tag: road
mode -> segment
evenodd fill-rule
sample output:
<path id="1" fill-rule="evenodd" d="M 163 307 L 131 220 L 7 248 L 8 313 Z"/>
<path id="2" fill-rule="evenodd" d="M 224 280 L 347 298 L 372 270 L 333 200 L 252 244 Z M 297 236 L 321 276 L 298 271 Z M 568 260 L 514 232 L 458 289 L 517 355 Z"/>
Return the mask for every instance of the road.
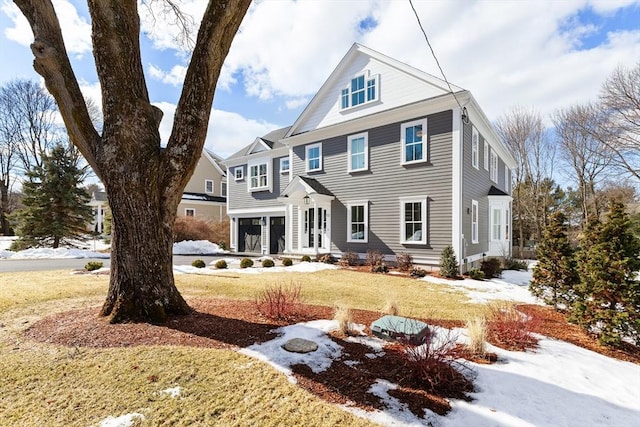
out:
<path id="1" fill-rule="evenodd" d="M 105 268 L 110 266 L 110 259 L 24 259 L 20 260 L 6 259 L 0 259 L 0 273 L 5 272 L 38 271 L 63 270 L 83 269 L 86 264 L 91 261 L 95 261 L 102 262 Z M 222 256 L 216 255 L 212 256 L 204 255 L 192 255 L 188 256 L 180 255 L 173 256 L 173 265 L 190 265 L 195 259 L 201 259 L 208 264 L 213 261 L 222 258 Z"/>

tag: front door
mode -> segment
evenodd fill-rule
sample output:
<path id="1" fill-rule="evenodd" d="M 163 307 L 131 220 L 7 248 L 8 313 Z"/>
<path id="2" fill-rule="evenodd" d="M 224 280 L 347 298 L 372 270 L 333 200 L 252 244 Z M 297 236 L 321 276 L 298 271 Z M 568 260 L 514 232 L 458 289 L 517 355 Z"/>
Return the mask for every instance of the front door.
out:
<path id="1" fill-rule="evenodd" d="M 315 248 L 322 249 L 328 243 L 327 238 L 327 230 L 328 214 L 326 209 L 322 208 L 310 208 L 304 211 L 304 231 L 303 242 L 305 248 Z"/>
<path id="2" fill-rule="evenodd" d="M 270 217 L 270 254 L 282 254 L 285 249 L 285 217 Z"/>

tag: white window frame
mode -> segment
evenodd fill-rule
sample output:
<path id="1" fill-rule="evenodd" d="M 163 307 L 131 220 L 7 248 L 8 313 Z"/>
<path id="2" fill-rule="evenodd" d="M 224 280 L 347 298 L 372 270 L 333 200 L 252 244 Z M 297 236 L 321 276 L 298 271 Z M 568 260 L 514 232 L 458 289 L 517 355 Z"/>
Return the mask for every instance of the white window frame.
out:
<path id="1" fill-rule="evenodd" d="M 369 205 L 369 201 L 358 201 L 356 202 L 352 202 L 347 204 L 347 242 L 354 243 L 368 243 L 368 223 L 369 215 L 368 211 Z M 354 239 L 351 232 L 352 228 L 352 207 L 357 207 L 360 206 L 364 207 L 363 216 L 364 214 L 364 224 L 363 239 Z"/>
<path id="2" fill-rule="evenodd" d="M 185 217 L 195 217 L 196 213 L 196 209 L 194 208 L 185 208 L 184 213 L 185 213 Z M 192 214 L 189 214 L 190 213 Z"/>
<path id="3" fill-rule="evenodd" d="M 305 147 L 305 164 L 306 172 L 311 172 L 322 171 L 323 166 L 322 149 L 322 143 L 318 143 L 314 144 L 310 144 Z M 310 169 L 310 151 L 315 148 L 318 148 L 319 153 L 318 158 L 318 168 Z"/>
<path id="4" fill-rule="evenodd" d="M 472 130 L 471 153 L 471 157 L 472 165 L 475 169 L 479 169 L 479 133 L 477 129 L 473 125 Z"/>
<path id="5" fill-rule="evenodd" d="M 270 159 L 256 159 L 255 161 L 251 162 L 247 165 L 248 169 L 248 173 L 247 186 L 249 191 L 253 192 L 269 190 L 271 189 L 271 182 L 270 175 L 271 171 L 270 164 L 271 163 Z M 257 166 L 257 185 L 252 187 L 252 169 Z M 265 184 L 260 186 L 260 179 L 261 175 L 265 177 Z M 265 173 L 263 174 L 260 173 L 260 167 L 265 164 Z"/>
<path id="6" fill-rule="evenodd" d="M 427 138 L 427 121 L 426 117 L 421 119 L 401 124 L 401 134 L 400 138 L 401 144 L 401 164 L 404 165 L 409 164 L 424 163 L 428 161 Z M 418 125 L 422 125 L 422 159 L 416 160 L 407 161 L 406 156 L 406 129 Z"/>
<path id="7" fill-rule="evenodd" d="M 214 182 L 213 180 L 205 179 L 205 193 L 210 194 L 214 194 Z"/>
<path id="8" fill-rule="evenodd" d="M 380 74 L 370 75 L 367 70 L 366 72 L 355 75 L 349 79 L 347 86 L 343 87 L 340 92 L 340 99 L 339 101 L 340 111 L 343 111 L 359 107 L 378 101 L 380 98 Z M 354 80 L 359 78 L 363 77 L 364 84 L 362 89 L 355 92 L 352 89 L 352 85 Z M 364 101 L 355 105 L 353 103 L 353 93 L 364 91 Z M 369 96 L 370 83 L 373 85 L 374 93 L 373 97 Z"/>
<path id="9" fill-rule="evenodd" d="M 221 197 L 227 197 L 227 189 L 228 191 L 227 183 L 223 181 L 220 186 L 220 191 Z"/>
<path id="10" fill-rule="evenodd" d="M 348 172 L 352 172 L 367 171 L 369 168 L 368 160 L 369 156 L 368 137 L 368 132 L 358 134 L 349 136 L 347 139 L 348 151 Z M 361 153 L 353 153 L 352 148 L 352 144 L 353 140 L 359 139 L 364 138 L 364 151 Z M 364 166 L 361 168 L 355 169 L 351 166 L 353 166 L 353 158 L 354 154 L 360 154 L 364 155 Z"/>
<path id="11" fill-rule="evenodd" d="M 484 169 L 488 171 L 489 169 L 489 148 L 490 148 L 487 140 L 485 138 L 483 145 L 484 152 L 483 153 L 483 157 Z"/>
<path id="12" fill-rule="evenodd" d="M 280 158 L 280 173 L 282 174 L 289 173 L 290 169 L 290 161 L 289 157 L 282 157 L 284 158 Z M 286 161 L 287 167 L 285 170 L 283 166 Z"/>
<path id="13" fill-rule="evenodd" d="M 236 166 L 234 169 L 234 177 L 235 181 L 242 181 L 244 178 L 244 167 L 242 166 Z"/>
<path id="14" fill-rule="evenodd" d="M 473 244 L 479 243 L 478 214 L 479 216 L 478 203 L 476 200 L 472 200 L 471 215 L 471 239 Z"/>
<path id="15" fill-rule="evenodd" d="M 493 182 L 497 183 L 498 181 L 498 158 L 496 153 L 492 148 L 490 151 L 490 178 Z"/>
<path id="16" fill-rule="evenodd" d="M 418 196 L 420 197 L 402 198 L 400 200 L 400 244 L 418 244 L 423 245 L 427 243 L 427 196 Z M 421 215 L 422 231 L 420 240 L 406 240 L 405 232 L 406 228 L 405 211 L 405 205 L 408 203 L 421 203 Z"/>

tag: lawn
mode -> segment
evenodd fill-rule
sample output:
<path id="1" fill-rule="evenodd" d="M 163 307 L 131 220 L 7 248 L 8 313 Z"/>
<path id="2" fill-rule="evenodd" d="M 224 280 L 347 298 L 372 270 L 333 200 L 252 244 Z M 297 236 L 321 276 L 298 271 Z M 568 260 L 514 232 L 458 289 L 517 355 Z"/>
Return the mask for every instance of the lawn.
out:
<path id="1" fill-rule="evenodd" d="M 0 386 L 0 425 L 40 426 L 71 425 L 98 425 L 106 418 L 138 413 L 144 414 L 144 419 L 136 419 L 140 425 L 349 425 L 372 425 L 367 421 L 356 417 L 292 384 L 282 375 L 268 365 L 231 350 L 209 349 L 173 346 L 149 346 L 103 349 L 67 347 L 31 342 L 22 337 L 22 332 L 42 317 L 58 312 L 100 305 L 107 291 L 108 275 L 71 275 L 67 272 L 0 273 L 0 375 L 5 379 Z M 329 270 L 313 273 L 270 273 L 252 275 L 223 272 L 220 276 L 176 275 L 177 286 L 187 299 L 212 297 L 251 300 L 267 285 L 281 283 L 301 284 L 305 303 L 332 306 L 339 302 L 353 308 L 380 311 L 388 301 L 395 301 L 403 314 L 418 317 L 438 317 L 451 320 L 462 320 L 483 310 L 481 305 L 464 304 L 466 297 L 445 286 L 389 275 L 375 275 L 343 270 Z M 176 398 L 170 395 L 172 390 L 180 394 Z"/>

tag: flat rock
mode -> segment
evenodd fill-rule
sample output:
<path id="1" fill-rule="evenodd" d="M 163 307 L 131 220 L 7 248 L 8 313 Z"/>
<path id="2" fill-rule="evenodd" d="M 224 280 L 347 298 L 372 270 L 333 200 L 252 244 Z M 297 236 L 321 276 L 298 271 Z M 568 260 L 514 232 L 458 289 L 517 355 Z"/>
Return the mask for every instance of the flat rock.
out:
<path id="1" fill-rule="evenodd" d="M 295 338 L 289 340 L 282 346 L 286 351 L 298 353 L 308 353 L 318 350 L 318 344 L 313 341 L 308 340 L 300 338 Z"/>

